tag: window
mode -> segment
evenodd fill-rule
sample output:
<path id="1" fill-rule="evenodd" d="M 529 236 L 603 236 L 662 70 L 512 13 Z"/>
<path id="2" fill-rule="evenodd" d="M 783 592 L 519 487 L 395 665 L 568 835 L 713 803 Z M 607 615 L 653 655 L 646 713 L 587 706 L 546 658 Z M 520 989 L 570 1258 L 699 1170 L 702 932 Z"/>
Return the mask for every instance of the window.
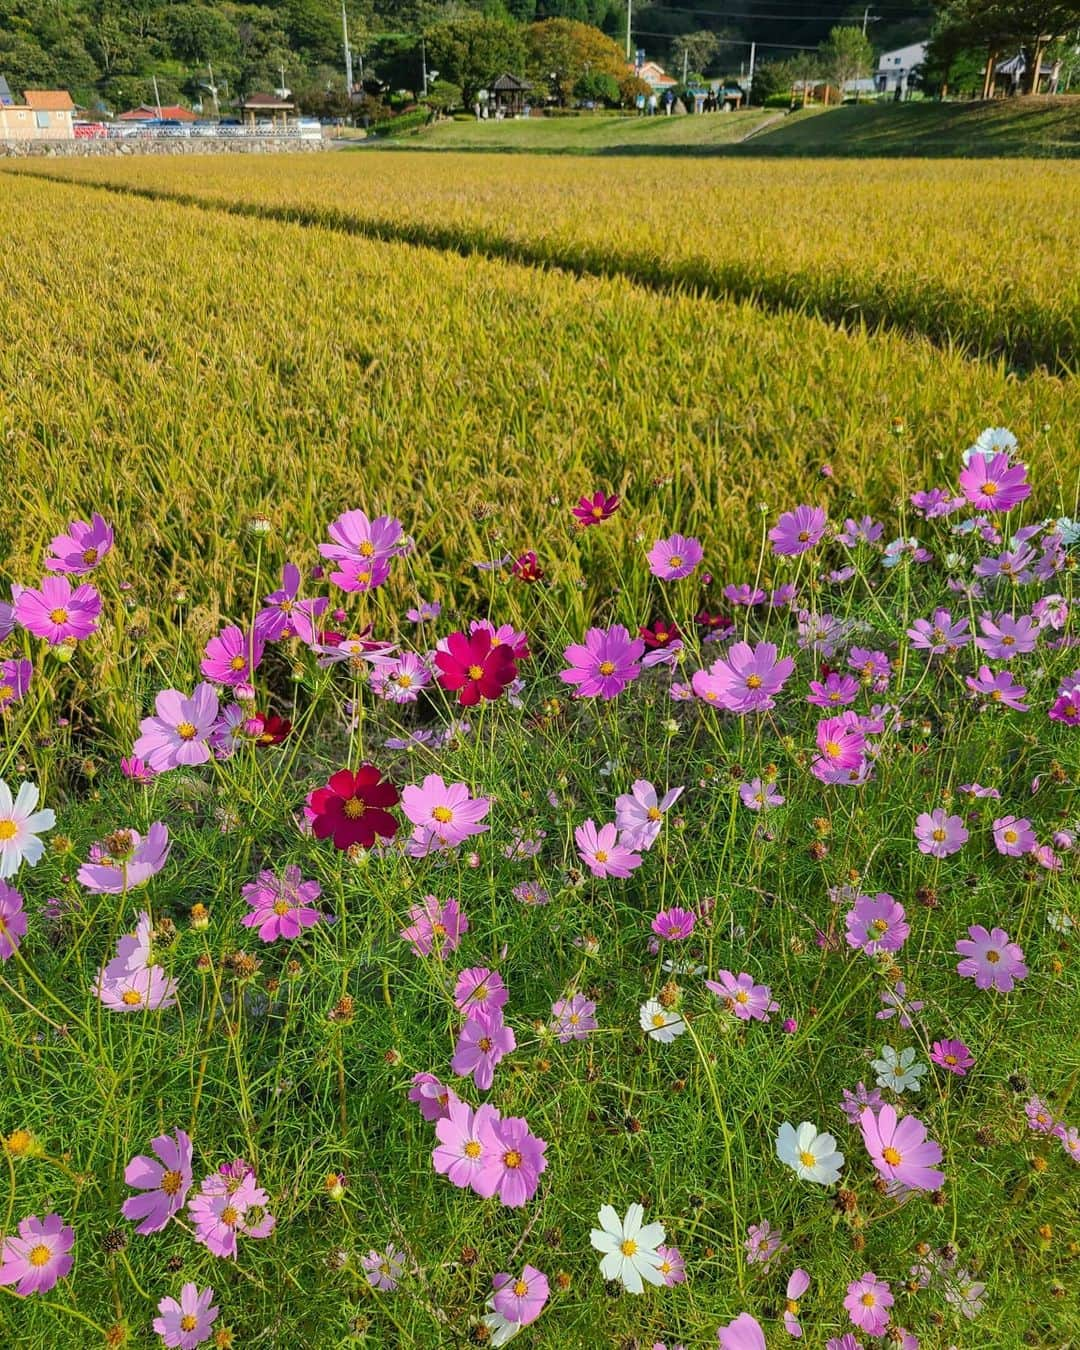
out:
<path id="1" fill-rule="evenodd" d="M 50 116 L 49 112 L 40 110 L 35 112 L 35 118 L 36 126 L 40 129 L 48 129 L 50 126 Z"/>

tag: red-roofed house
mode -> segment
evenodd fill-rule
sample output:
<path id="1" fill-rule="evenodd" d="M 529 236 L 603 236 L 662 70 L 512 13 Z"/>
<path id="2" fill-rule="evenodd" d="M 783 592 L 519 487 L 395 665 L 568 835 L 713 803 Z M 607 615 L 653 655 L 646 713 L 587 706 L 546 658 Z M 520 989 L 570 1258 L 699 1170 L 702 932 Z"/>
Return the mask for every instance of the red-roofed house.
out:
<path id="1" fill-rule="evenodd" d="M 159 111 L 158 107 L 143 104 L 138 107 L 119 114 L 115 120 L 124 123 L 155 121 L 159 119 L 192 123 L 197 120 L 196 115 L 188 109 L 179 105 L 162 105 Z"/>
<path id="2" fill-rule="evenodd" d="M 75 105 L 67 91 L 25 90 L 25 104 L 0 105 L 0 139 L 18 140 L 74 139 Z"/>

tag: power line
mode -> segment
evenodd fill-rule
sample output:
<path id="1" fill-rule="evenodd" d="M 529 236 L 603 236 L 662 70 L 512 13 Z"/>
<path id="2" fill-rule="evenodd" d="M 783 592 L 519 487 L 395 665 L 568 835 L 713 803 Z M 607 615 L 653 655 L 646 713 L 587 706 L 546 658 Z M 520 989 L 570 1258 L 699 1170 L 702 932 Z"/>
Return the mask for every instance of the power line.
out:
<path id="1" fill-rule="evenodd" d="M 804 44 L 776 43 L 757 40 L 756 44 L 757 48 L 798 50 L 803 51 L 809 50 L 814 51 L 818 50 L 819 44 Z M 639 29 L 635 27 L 633 31 L 636 36 L 664 38 L 669 39 L 679 35 Z M 749 39 L 718 39 L 719 45 L 749 46 L 754 45 Z"/>
<path id="2" fill-rule="evenodd" d="M 702 10 L 683 6 L 665 6 L 662 10 L 654 9 L 654 13 L 687 13 L 709 17 L 736 19 L 746 18 L 763 20 L 816 22 L 821 21 L 835 22 L 847 19 L 853 24 L 858 21 L 850 12 L 842 15 L 769 13 L 731 10 L 719 11 Z M 870 21 L 876 21 L 883 16 L 870 16 Z"/>

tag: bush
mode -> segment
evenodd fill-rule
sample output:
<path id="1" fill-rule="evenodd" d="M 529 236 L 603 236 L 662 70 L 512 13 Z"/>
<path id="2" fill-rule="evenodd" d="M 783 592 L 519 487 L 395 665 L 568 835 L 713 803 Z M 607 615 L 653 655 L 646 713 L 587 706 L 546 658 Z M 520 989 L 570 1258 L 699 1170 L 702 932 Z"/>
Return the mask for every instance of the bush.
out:
<path id="1" fill-rule="evenodd" d="M 600 103 L 610 107 L 618 104 L 620 100 L 620 87 L 618 81 L 610 74 L 602 72 L 592 72 L 577 79 L 573 89 L 574 97 L 580 100 Z"/>
<path id="2" fill-rule="evenodd" d="M 432 109 L 426 106 L 413 108 L 400 114 L 379 127 L 379 135 L 387 137 L 394 137 L 413 133 L 429 123 L 433 117 Z"/>

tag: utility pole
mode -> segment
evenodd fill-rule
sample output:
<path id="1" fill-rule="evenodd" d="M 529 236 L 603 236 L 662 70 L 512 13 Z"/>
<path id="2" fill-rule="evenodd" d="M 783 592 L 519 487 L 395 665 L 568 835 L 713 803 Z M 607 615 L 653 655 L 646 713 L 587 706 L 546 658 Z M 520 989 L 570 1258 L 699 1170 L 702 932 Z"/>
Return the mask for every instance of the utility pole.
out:
<path id="1" fill-rule="evenodd" d="M 687 83 L 688 65 L 688 50 L 684 47 L 682 78 L 682 84 L 685 89 Z"/>
<path id="2" fill-rule="evenodd" d="M 632 0 L 627 0 L 626 48 L 625 53 L 627 62 L 629 63 L 632 55 L 631 40 L 632 10 Z"/>
<path id="3" fill-rule="evenodd" d="M 154 74 L 152 78 L 157 116 L 159 122 L 162 118 L 162 112 L 156 74 Z"/>
<path id="4" fill-rule="evenodd" d="M 869 14 L 869 6 L 865 6 L 862 24 L 862 33 L 864 37 L 866 36 Z"/>
<path id="5" fill-rule="evenodd" d="M 341 15 L 342 19 L 343 41 L 345 67 L 346 89 L 347 98 L 351 100 L 353 89 L 353 76 L 352 55 L 349 41 L 345 0 L 342 1 Z"/>
<path id="6" fill-rule="evenodd" d="M 755 69 L 756 49 L 756 42 L 750 42 L 749 65 L 749 70 L 747 80 L 747 89 L 748 93 L 752 89 Z"/>
<path id="7" fill-rule="evenodd" d="M 209 84 L 207 87 L 212 96 L 214 107 L 215 117 L 220 118 L 220 111 L 217 86 L 215 86 L 212 65 L 208 60 Z"/>
<path id="8" fill-rule="evenodd" d="M 426 45 L 425 38 L 421 37 L 422 61 L 422 96 L 426 98 L 428 90 L 428 77 L 426 63 Z"/>

